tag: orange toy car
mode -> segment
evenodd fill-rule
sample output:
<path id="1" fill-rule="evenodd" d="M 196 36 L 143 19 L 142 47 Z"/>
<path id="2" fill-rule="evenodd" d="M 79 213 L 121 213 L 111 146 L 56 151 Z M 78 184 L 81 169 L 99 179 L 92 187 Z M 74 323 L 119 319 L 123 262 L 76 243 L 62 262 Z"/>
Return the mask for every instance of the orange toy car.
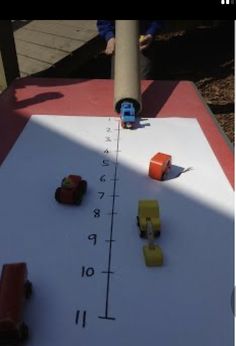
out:
<path id="1" fill-rule="evenodd" d="M 158 154 L 154 155 L 150 161 L 149 170 L 149 176 L 154 179 L 159 180 L 164 180 L 164 178 L 167 173 L 171 167 L 171 161 L 172 157 L 169 155 L 162 153 L 156 153 Z"/>
<path id="2" fill-rule="evenodd" d="M 23 321 L 23 307 L 25 299 L 31 296 L 32 290 L 32 284 L 28 281 L 27 276 L 27 267 L 26 263 L 14 263 L 12 264 L 7 264 L 3 265 L 0 284 L 0 344 L 9 345 L 16 345 L 20 343 L 28 338 L 28 329 L 27 325 Z"/>
<path id="3" fill-rule="evenodd" d="M 63 178 L 62 182 L 60 187 L 57 188 L 55 194 L 55 198 L 59 203 L 68 204 L 73 204 L 78 205 L 81 203 L 83 195 L 86 193 L 87 189 L 87 182 L 80 177 L 81 176 L 74 175 L 70 175 L 67 177 Z"/>

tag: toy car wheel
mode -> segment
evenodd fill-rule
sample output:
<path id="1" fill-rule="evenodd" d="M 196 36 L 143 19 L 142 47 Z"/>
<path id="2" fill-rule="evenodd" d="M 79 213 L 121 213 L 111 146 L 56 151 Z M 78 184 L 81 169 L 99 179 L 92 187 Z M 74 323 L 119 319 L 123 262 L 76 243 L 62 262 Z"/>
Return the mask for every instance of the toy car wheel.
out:
<path id="1" fill-rule="evenodd" d="M 146 238 L 145 232 L 142 232 L 140 229 L 140 234 L 139 232 L 140 238 Z"/>
<path id="2" fill-rule="evenodd" d="M 61 197 L 60 199 L 61 192 L 61 188 L 57 188 L 55 192 L 55 198 L 57 202 L 61 203 Z"/>
<path id="3" fill-rule="evenodd" d="M 26 341 L 24 340 L 28 339 L 29 334 L 29 330 L 27 325 L 23 322 L 20 327 L 19 336 L 20 341 Z"/>
<path id="4" fill-rule="evenodd" d="M 80 184 L 81 184 L 81 190 L 83 194 L 85 194 L 87 190 L 87 182 L 84 180 L 82 180 Z"/>
<path id="5" fill-rule="evenodd" d="M 74 203 L 74 204 L 79 205 L 81 204 L 82 200 L 82 196 L 81 196 L 77 197 L 77 198 Z"/>
<path id="6" fill-rule="evenodd" d="M 166 168 L 161 177 L 161 180 L 165 180 L 171 167 L 171 165 L 170 160 L 167 164 Z"/>
<path id="7" fill-rule="evenodd" d="M 61 182 L 61 186 L 64 186 L 64 183 L 67 178 L 65 177 L 64 177 Z"/>
<path id="8" fill-rule="evenodd" d="M 74 199 L 73 197 L 74 201 L 74 204 L 79 205 L 81 204 L 83 195 L 81 191 L 82 190 L 76 190 L 74 193 Z"/>
<path id="9" fill-rule="evenodd" d="M 165 180 L 168 172 L 168 170 L 166 169 L 161 176 L 161 181 Z"/>
<path id="10" fill-rule="evenodd" d="M 159 180 L 163 181 L 165 178 L 165 172 L 161 175 L 161 179 Z"/>
<path id="11" fill-rule="evenodd" d="M 28 299 L 32 294 L 32 284 L 28 279 L 25 284 L 25 298 Z"/>
<path id="12" fill-rule="evenodd" d="M 126 128 L 126 123 L 122 121 L 121 120 L 121 124 L 122 128 Z"/>
<path id="13" fill-rule="evenodd" d="M 155 234 L 156 237 L 160 237 L 160 231 L 157 231 Z"/>
<path id="14" fill-rule="evenodd" d="M 140 227 L 139 215 L 138 217 L 137 215 L 137 226 Z"/>

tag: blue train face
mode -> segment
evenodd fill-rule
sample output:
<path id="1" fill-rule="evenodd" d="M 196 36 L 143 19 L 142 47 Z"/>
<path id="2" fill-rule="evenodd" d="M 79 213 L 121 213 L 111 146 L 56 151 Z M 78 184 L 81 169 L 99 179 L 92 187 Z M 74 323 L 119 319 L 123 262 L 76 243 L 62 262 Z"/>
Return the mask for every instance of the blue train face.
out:
<path id="1" fill-rule="evenodd" d="M 122 105 L 122 109 L 126 115 L 134 115 L 135 117 L 135 110 L 133 104 L 129 102 L 124 102 Z"/>

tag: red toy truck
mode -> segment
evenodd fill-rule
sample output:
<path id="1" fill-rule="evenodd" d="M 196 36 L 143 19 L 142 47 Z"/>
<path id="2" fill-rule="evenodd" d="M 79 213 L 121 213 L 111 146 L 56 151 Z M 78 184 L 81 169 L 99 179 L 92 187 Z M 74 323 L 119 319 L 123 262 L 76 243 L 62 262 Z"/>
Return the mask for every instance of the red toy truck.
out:
<path id="1" fill-rule="evenodd" d="M 11 264 L 4 264 L 2 270 L 0 285 L 0 345 L 16 345 L 28 338 L 28 329 L 27 325 L 23 321 L 23 310 L 25 298 L 29 298 L 32 292 L 32 284 L 28 281 L 27 276 L 27 267 L 26 263 L 15 263 Z"/>
<path id="2" fill-rule="evenodd" d="M 154 179 L 159 180 L 164 180 L 164 178 L 167 173 L 171 167 L 171 161 L 172 157 L 169 155 L 162 153 L 157 153 L 151 158 L 149 168 L 149 176 Z"/>
<path id="3" fill-rule="evenodd" d="M 87 182 L 80 177 L 81 176 L 74 175 L 70 175 L 67 177 L 63 178 L 62 182 L 61 183 L 61 187 L 57 187 L 55 194 L 55 198 L 59 203 L 68 204 L 73 204 L 78 205 L 81 203 L 83 195 L 86 193 L 87 189 Z"/>

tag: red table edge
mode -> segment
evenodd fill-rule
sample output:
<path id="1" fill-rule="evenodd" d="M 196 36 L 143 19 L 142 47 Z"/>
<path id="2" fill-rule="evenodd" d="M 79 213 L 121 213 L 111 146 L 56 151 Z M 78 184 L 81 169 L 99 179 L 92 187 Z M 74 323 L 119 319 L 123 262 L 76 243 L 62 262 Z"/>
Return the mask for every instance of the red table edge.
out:
<path id="1" fill-rule="evenodd" d="M 203 116 L 198 115 L 197 119 L 215 155 L 233 189 L 234 187 L 234 150 L 233 146 L 229 141 L 197 88 L 193 82 L 189 81 L 181 81 L 182 82 L 190 84 L 198 97 L 200 99 L 204 109 Z M 3 137 L 3 143 L 0 147 L 0 165 L 1 165 L 13 146 L 33 113 L 29 114 L 29 110 L 24 108 L 21 111 L 13 109 L 10 103 L 4 102 L 7 101 L 8 94 L 15 90 L 14 87 L 24 85 L 25 77 L 14 81 L 0 96 L 0 111 L 4 111 L 4 115 L 0 116 L 0 129 L 1 137 Z M 44 82 L 46 87 L 48 81 L 52 82 L 52 79 L 42 78 L 35 79 L 37 78 L 26 77 L 30 80 L 40 80 Z M 166 117 L 161 111 L 155 117 Z M 209 130 L 206 125 L 209 123 L 209 118 L 211 123 L 212 128 Z M 7 125 L 8 131 L 4 132 L 4 125 Z M 13 124 L 15 120 L 14 127 L 9 121 L 10 117 Z M 106 111 L 104 114 L 99 116 L 106 116 Z M 187 115 L 181 117 L 189 117 Z M 171 82 L 169 81 L 161 81 L 164 82 Z M 208 121 L 206 117 L 206 116 L 208 116 Z M 58 81 L 54 84 L 56 85 Z"/>
<path id="2" fill-rule="evenodd" d="M 212 112 L 208 105 L 206 103 L 203 97 L 194 83 L 192 83 L 195 90 L 199 97 L 202 101 L 202 102 L 206 108 L 214 123 L 217 127 L 220 133 L 225 141 L 227 146 L 229 147 L 233 154 L 234 154 L 234 147 L 233 143 L 231 143 L 229 139 L 225 133 L 217 120 L 215 116 Z"/>
<path id="3" fill-rule="evenodd" d="M 207 139 L 221 166 L 229 182 L 234 190 L 235 173 L 234 166 L 234 145 L 232 144 L 216 119 L 214 115 L 196 86 L 192 81 L 191 83 L 196 93 L 202 102 L 206 110 L 208 115 L 215 126 L 217 133 L 213 134 L 206 130 L 205 127 L 201 126 L 202 129 L 205 134 Z M 223 146 L 217 143 L 217 138 L 220 139 L 221 137 Z"/>

